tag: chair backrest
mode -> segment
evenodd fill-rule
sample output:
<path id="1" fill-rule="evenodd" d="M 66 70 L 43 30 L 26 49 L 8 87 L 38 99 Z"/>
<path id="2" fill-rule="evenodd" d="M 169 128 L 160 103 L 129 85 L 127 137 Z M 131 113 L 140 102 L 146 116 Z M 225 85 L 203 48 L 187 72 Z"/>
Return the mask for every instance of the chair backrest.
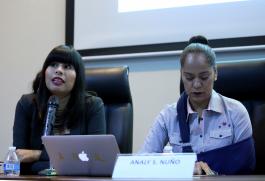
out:
<path id="1" fill-rule="evenodd" d="M 255 174 L 265 174 L 265 123 L 265 60 L 253 61 L 239 61 L 217 62 L 218 78 L 214 85 L 214 89 L 219 93 L 225 96 L 236 99 L 243 103 L 247 109 L 249 113 L 252 124 L 253 130 L 253 136 L 255 141 L 256 157 L 256 161 L 257 159 Z M 181 93 L 184 90 L 182 82 L 181 83 L 180 89 Z"/>
<path id="2" fill-rule="evenodd" d="M 133 109 L 132 100 L 128 78 L 129 70 L 127 66 L 122 67 L 117 67 L 95 68 L 86 68 L 86 88 L 87 90 L 96 92 L 99 97 L 103 100 L 105 107 L 105 111 L 107 130 L 107 134 L 113 134 L 116 138 L 121 153 L 132 153 L 133 129 Z"/>

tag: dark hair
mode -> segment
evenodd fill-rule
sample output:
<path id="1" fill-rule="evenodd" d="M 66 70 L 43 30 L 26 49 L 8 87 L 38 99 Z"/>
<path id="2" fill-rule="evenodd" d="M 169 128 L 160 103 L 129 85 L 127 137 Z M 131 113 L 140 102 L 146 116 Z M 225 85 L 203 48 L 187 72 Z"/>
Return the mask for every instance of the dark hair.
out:
<path id="1" fill-rule="evenodd" d="M 69 64 L 73 65 L 74 69 L 75 69 L 76 75 L 75 83 L 71 92 L 71 95 L 63 114 L 65 116 L 67 113 L 67 123 L 69 127 L 72 124 L 74 120 L 79 118 L 79 117 L 84 115 L 85 99 L 85 74 L 84 65 L 82 59 L 80 55 L 72 46 L 61 45 L 54 48 L 48 55 L 43 65 L 42 69 L 40 73 L 39 85 L 38 90 L 36 95 L 40 118 L 43 119 L 45 113 L 47 108 L 47 102 L 51 94 L 46 85 L 45 80 L 45 72 L 48 66 L 52 64 L 53 62 L 57 62 Z"/>
<path id="2" fill-rule="evenodd" d="M 185 62 L 185 60 L 188 54 L 193 53 L 201 53 L 205 55 L 208 61 L 208 64 L 216 70 L 216 57 L 215 53 L 212 49 L 212 48 L 207 45 L 199 43 L 192 43 L 186 47 L 183 51 L 180 57 L 180 61 L 181 67 L 183 67 Z"/>
<path id="3" fill-rule="evenodd" d="M 39 86 L 41 78 L 41 71 L 39 71 L 36 75 L 35 79 L 33 80 L 32 87 L 33 93 L 35 93 L 36 94 L 39 88 Z"/>
<path id="4" fill-rule="evenodd" d="M 193 36 L 189 39 L 188 44 L 197 43 L 202 43 L 200 44 L 208 45 L 209 47 L 209 42 L 205 36 L 201 35 L 195 35 L 197 36 Z"/>

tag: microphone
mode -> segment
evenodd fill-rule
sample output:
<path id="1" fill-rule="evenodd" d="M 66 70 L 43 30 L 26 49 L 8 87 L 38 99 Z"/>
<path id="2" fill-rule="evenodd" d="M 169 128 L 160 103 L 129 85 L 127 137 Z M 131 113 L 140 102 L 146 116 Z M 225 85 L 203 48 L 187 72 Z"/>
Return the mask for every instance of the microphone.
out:
<path id="1" fill-rule="evenodd" d="M 46 116 L 45 117 L 45 125 L 43 131 L 43 136 L 47 136 L 51 134 L 51 129 L 53 124 L 55 120 L 55 114 L 59 104 L 59 100 L 58 97 L 53 95 L 54 96 L 50 96 L 48 100 Z"/>

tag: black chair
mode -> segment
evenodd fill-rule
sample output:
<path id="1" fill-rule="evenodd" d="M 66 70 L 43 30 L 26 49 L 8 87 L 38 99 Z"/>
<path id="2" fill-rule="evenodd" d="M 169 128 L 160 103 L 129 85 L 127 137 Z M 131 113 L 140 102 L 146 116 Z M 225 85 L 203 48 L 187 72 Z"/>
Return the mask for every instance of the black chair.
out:
<path id="1" fill-rule="evenodd" d="M 265 174 L 265 60 L 261 61 L 237 61 L 221 62 L 217 64 L 218 74 L 217 80 L 214 85 L 214 89 L 219 93 L 225 96 L 236 99 L 243 103 L 247 109 L 249 113 L 252 124 L 253 130 L 253 136 L 255 141 L 256 157 L 256 167 L 255 174 Z M 184 91 L 182 81 L 180 87 L 180 92 Z"/>
<path id="2" fill-rule="evenodd" d="M 133 108 L 131 95 L 130 90 L 128 77 L 129 71 L 128 67 L 119 67 L 97 68 L 87 68 L 85 74 L 86 72 L 86 88 L 87 90 L 96 92 L 98 96 L 102 98 L 105 106 L 105 111 L 107 130 L 107 134 L 113 134 L 116 138 L 121 153 L 132 153 L 133 133 Z"/>

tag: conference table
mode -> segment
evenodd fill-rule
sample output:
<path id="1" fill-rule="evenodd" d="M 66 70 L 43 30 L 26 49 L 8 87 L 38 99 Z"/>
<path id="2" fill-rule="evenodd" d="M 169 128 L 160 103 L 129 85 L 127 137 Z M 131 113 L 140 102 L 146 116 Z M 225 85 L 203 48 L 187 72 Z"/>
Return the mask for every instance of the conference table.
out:
<path id="1" fill-rule="evenodd" d="M 113 181 L 111 180 L 123 181 L 169 181 L 167 180 L 174 181 L 265 181 L 265 175 L 245 175 L 225 176 L 226 175 L 220 176 L 194 176 L 193 178 L 189 179 L 113 179 L 110 177 L 90 177 L 70 176 L 32 176 L 24 176 L 12 177 L 8 176 L 0 175 L 0 180 L 30 180 L 51 181 Z"/>

